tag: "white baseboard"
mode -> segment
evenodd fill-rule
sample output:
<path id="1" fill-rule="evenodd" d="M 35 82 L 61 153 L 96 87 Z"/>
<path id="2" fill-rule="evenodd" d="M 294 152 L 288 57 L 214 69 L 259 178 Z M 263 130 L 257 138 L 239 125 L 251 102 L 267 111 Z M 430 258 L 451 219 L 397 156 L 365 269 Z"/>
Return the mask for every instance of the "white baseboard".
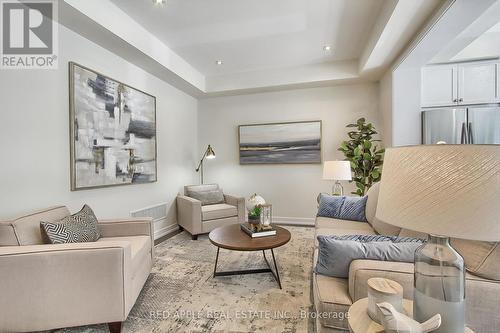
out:
<path id="1" fill-rule="evenodd" d="M 155 240 L 164 236 L 175 231 L 179 230 L 179 226 L 176 222 L 175 224 L 172 224 L 159 228 L 160 229 L 154 228 L 154 238 Z"/>
<path id="2" fill-rule="evenodd" d="M 314 218 L 307 218 L 285 217 L 273 217 L 273 223 L 280 225 L 286 225 L 309 226 L 314 226 L 315 220 Z M 156 228 L 156 224 L 163 224 L 164 220 L 160 220 L 155 223 L 154 234 L 154 238 L 155 240 L 175 231 L 179 230 L 179 225 L 176 223 L 165 226 L 158 229 Z"/>
<path id="3" fill-rule="evenodd" d="M 273 219 L 273 223 L 278 224 L 298 225 L 305 226 L 314 226 L 315 222 L 315 218 L 304 218 L 290 217 L 286 217 L 274 216 Z"/>

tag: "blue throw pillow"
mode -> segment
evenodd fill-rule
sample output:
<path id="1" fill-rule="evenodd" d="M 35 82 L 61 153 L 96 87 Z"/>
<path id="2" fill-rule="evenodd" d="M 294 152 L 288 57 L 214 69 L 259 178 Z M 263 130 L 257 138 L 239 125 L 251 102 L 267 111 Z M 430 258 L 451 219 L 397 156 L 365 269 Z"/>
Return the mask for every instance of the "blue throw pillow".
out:
<path id="1" fill-rule="evenodd" d="M 347 235 L 345 236 L 318 236 L 318 258 L 315 269 L 315 273 L 333 277 L 348 278 L 349 271 L 349 267 L 352 261 L 358 259 L 364 259 L 388 261 L 403 262 L 414 262 L 414 254 L 416 249 L 424 243 L 422 239 L 406 237 L 375 235 Z"/>
<path id="2" fill-rule="evenodd" d="M 320 196 L 318 212 L 318 216 L 336 218 L 340 215 L 340 211 L 344 201 L 346 197 L 340 196 L 333 196 L 321 193 Z"/>
<path id="3" fill-rule="evenodd" d="M 320 196 L 318 212 L 318 216 L 363 222 L 367 222 L 365 213 L 367 198 L 367 196 L 361 197 L 333 196 L 325 194 L 321 194 Z"/>
<path id="4" fill-rule="evenodd" d="M 367 222 L 365 211 L 367 199 L 369 197 L 365 196 L 363 197 L 346 197 L 342 206 L 340 215 L 339 219 L 358 221 L 363 222 Z"/>

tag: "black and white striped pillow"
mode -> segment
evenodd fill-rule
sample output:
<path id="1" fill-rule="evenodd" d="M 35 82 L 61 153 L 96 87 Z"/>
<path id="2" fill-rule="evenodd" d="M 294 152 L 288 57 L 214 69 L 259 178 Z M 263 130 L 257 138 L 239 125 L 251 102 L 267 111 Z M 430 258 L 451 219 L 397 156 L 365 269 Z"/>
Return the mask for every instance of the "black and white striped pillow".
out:
<path id="1" fill-rule="evenodd" d="M 96 217 L 92 210 L 88 205 L 84 205 L 80 211 L 72 215 L 68 216 L 57 222 L 40 222 L 40 225 L 42 236 L 47 243 L 56 244 L 69 243 L 92 242 L 97 241 L 100 237 L 98 226 L 98 222 Z"/>

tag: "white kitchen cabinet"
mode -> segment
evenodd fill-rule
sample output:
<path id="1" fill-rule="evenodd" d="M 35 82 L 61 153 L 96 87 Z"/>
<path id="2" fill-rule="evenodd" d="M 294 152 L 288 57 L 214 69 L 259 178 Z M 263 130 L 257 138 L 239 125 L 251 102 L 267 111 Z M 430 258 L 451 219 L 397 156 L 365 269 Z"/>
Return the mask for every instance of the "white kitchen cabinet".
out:
<path id="1" fill-rule="evenodd" d="M 422 87 L 421 91 L 422 107 L 443 106 L 456 104 L 457 100 L 457 65 L 442 65 L 436 66 L 424 67 L 422 70 Z"/>
<path id="2" fill-rule="evenodd" d="M 497 63 L 493 62 L 476 62 L 472 63 L 460 64 L 458 67 L 458 104 L 474 104 L 491 103 L 497 101 Z"/>
<path id="3" fill-rule="evenodd" d="M 476 62 L 440 65 L 434 65 L 422 68 L 421 97 L 421 107 L 427 107 L 451 106 L 462 105 L 479 104 L 496 103 L 500 102 L 500 62 L 496 61 L 483 61 Z"/>

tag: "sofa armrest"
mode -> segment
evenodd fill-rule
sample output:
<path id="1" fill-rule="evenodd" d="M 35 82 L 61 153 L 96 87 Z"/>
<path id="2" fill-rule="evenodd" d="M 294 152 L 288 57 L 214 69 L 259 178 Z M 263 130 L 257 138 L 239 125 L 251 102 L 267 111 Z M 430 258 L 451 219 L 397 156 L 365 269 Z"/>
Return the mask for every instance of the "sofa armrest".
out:
<path id="1" fill-rule="evenodd" d="M 466 273 L 466 323 L 468 327 L 476 332 L 498 332 L 500 328 L 500 315 L 499 311 L 500 287 L 500 281 L 494 280 L 490 280 L 476 276 L 470 273 Z"/>
<path id="2" fill-rule="evenodd" d="M 176 200 L 177 206 L 177 221 L 179 225 L 188 231 L 193 235 L 196 235 L 202 233 L 202 220 L 201 201 L 192 198 L 187 196 L 178 195 Z"/>
<path id="3" fill-rule="evenodd" d="M 108 219 L 102 219 L 98 221 L 99 230 L 102 237 L 112 237 L 135 236 L 152 236 L 154 235 L 152 218 L 148 217 L 139 217 L 135 218 L 131 217 L 130 218 Z"/>
<path id="4" fill-rule="evenodd" d="M 245 204 L 245 198 L 243 197 L 238 197 L 224 194 L 224 197 L 226 204 L 230 205 L 235 206 L 237 207 L 238 215 L 238 219 L 239 223 L 241 223 L 245 222 L 246 209 Z"/>
<path id="5" fill-rule="evenodd" d="M 154 256 L 154 228 L 152 218 L 148 217 L 127 217 L 129 218 L 107 219 L 103 219 L 98 221 L 99 230 L 102 237 L 114 237 L 137 236 L 149 236 L 151 239 L 151 249 L 152 259 Z"/>
<path id="6" fill-rule="evenodd" d="M 48 330 L 59 327 L 69 327 L 89 324 L 124 321 L 128 315 L 126 305 L 127 295 L 131 287 L 131 247 L 129 242 L 111 241 L 105 242 L 18 246 L 0 247 L 0 301 L 0 332 L 20 332 Z"/>
<path id="7" fill-rule="evenodd" d="M 387 278 L 395 281 L 399 283 L 403 286 L 404 294 L 404 298 L 413 299 L 414 264 L 412 263 L 397 262 L 373 260 L 355 260 L 351 262 L 349 272 L 349 293 L 353 302 L 363 298 L 367 297 L 367 280 L 373 277 Z"/>

